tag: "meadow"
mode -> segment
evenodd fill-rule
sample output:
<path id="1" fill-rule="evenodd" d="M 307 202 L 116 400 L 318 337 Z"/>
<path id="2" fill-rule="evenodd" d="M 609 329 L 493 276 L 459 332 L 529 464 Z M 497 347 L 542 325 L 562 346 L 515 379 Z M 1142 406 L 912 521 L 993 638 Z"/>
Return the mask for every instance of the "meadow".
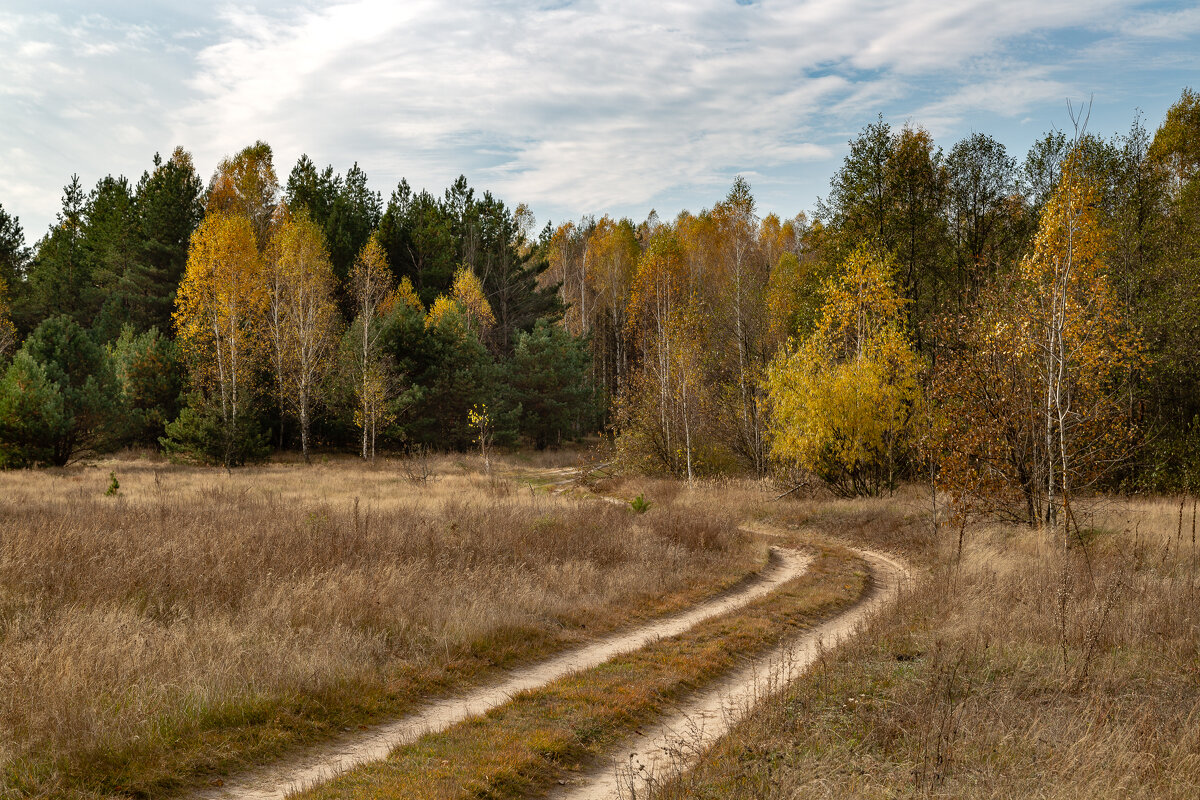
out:
<path id="1" fill-rule="evenodd" d="M 862 635 L 823 655 L 815 668 L 761 704 L 691 768 L 667 773 L 651 789 L 655 798 L 792 797 L 1193 797 L 1200 789 L 1200 559 L 1193 499 L 1095 498 L 1080 506 L 1083 536 L 1066 549 L 1038 529 L 992 522 L 966 527 L 932 526 L 928 491 L 911 485 L 888 497 L 847 499 L 793 495 L 776 502 L 764 482 L 732 479 L 696 483 L 595 473 L 588 485 L 557 486 L 574 455 L 503 458 L 489 474 L 475 457 L 271 464 L 229 472 L 134 458 L 59 470 L 0 474 L 0 797 L 169 797 L 359 726 L 400 715 L 419 701 L 486 681 L 504 670 L 721 592 L 764 565 L 767 545 L 737 528 L 753 519 L 825 555 L 814 573 L 761 605 L 523 698 L 479 726 L 463 726 L 405 751 L 361 778 L 388 792 L 425 775 L 424 754 L 444 751 L 458 778 L 439 777 L 429 796 L 459 797 L 451 785 L 494 786 L 497 774 L 512 774 L 505 798 L 543 790 L 603 754 L 624 727 L 636 726 L 780 634 L 854 602 L 854 561 L 839 543 L 901 554 L 919 577 Z M 647 499 L 649 512 L 587 499 L 590 494 Z M 316 794 L 337 797 L 344 784 L 333 782 Z M 642 706 L 612 701 L 637 695 Z"/>
<path id="2" fill-rule="evenodd" d="M 697 769 L 663 777 L 654 798 L 931 797 L 982 798 L 1193 798 L 1200 792 L 1200 551 L 1196 545 L 1196 501 L 1171 497 L 1092 499 L 1084 513 L 1083 539 L 1067 550 L 1036 529 L 991 523 L 967 528 L 960 554 L 957 530 L 948 525 L 935 538 L 928 520 L 897 515 L 895 500 L 794 501 L 779 515 L 794 527 L 819 529 L 838 516 L 845 534 L 855 542 L 893 549 L 924 565 L 925 579 L 880 616 L 861 637 L 828 654 L 814 670 L 760 708 L 704 757 Z"/>
<path id="3" fill-rule="evenodd" d="M 665 502 L 645 516 L 613 504 L 567 499 L 510 478 L 488 473 L 469 456 L 365 464 L 348 458 L 311 466 L 279 462 L 230 472 L 144 460 L 113 460 L 65 469 L 0 474 L 0 797 L 164 796 L 346 729 L 401 713 L 416 700 L 483 680 L 498 669 L 527 661 L 625 624 L 676 609 L 728 587 L 765 563 L 766 548 L 738 532 L 730 510 Z"/>

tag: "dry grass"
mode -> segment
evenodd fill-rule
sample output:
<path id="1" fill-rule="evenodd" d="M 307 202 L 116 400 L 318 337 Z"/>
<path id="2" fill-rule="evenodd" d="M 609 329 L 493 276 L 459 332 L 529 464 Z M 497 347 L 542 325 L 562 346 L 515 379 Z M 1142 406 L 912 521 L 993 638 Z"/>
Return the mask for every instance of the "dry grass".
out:
<path id="1" fill-rule="evenodd" d="M 407 800 L 515 800 L 545 794 L 562 783 L 570 783 L 590 763 L 693 692 L 704 688 L 748 658 L 757 655 L 855 602 L 869 583 L 865 564 L 851 551 L 827 543 L 814 545 L 815 559 L 809 570 L 741 609 L 705 621 L 688 630 L 522 694 L 480 718 L 470 719 L 394 751 L 386 760 L 366 765 L 297 796 L 303 800 L 332 800 L 349 797 L 400 798 Z"/>
<path id="2" fill-rule="evenodd" d="M 743 520 L 766 520 L 794 531 L 801 542 L 807 536 L 830 536 L 862 542 L 923 562 L 932 554 L 934 539 L 929 521 L 931 500 L 927 487 L 905 486 L 889 497 L 841 499 L 824 492 L 799 493 L 777 500 L 782 490 L 774 481 L 739 478 L 699 479 L 691 486 L 681 481 L 640 476 L 599 477 L 592 482 L 595 490 L 603 494 L 629 500 L 640 494 L 649 502 L 688 508 L 716 507 L 736 510 Z"/>
<path id="3" fill-rule="evenodd" d="M 1107 500 L 1084 510 L 1088 543 L 1065 552 L 1037 531 L 1000 525 L 968 530 L 961 564 L 957 559 L 957 532 L 945 531 L 941 540 L 928 539 L 924 554 L 930 576 L 876 623 L 869 634 L 840 650 L 776 701 L 765 706 L 706 756 L 701 767 L 655 792 L 658 798 L 927 797 L 1014 798 L 1192 798 L 1200 795 L 1200 554 L 1192 536 L 1193 501 L 1173 500 Z M 872 543 L 906 541 L 914 548 L 922 539 L 917 519 L 909 536 L 886 520 L 897 517 L 881 500 L 877 502 L 880 523 L 858 527 L 855 538 Z"/>
<path id="4" fill-rule="evenodd" d="M 400 712 L 420 695 L 477 679 L 490 668 L 546 653 L 598 631 L 681 606 L 729 585 L 762 563 L 763 549 L 736 532 L 729 515 L 669 505 L 643 517 L 610 505 L 573 503 L 477 473 L 473 460 L 440 458 L 424 465 L 389 463 L 372 469 L 347 459 L 316 466 L 274 465 L 229 473 L 131 460 L 39 473 L 0 474 L 0 796 L 154 796 L 353 724 Z M 103 495 L 114 470 L 122 487 L 115 498 Z"/>

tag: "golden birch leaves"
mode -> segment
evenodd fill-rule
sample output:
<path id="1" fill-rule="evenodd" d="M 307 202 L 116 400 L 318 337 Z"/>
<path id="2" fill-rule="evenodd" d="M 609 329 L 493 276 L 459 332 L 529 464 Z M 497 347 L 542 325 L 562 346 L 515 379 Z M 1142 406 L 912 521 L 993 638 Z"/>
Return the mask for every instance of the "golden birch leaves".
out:
<path id="1" fill-rule="evenodd" d="M 9 352 L 15 348 L 17 341 L 17 331 L 10 318 L 10 310 L 8 288 L 4 279 L 0 277 L 0 359 L 5 358 Z"/>
<path id="2" fill-rule="evenodd" d="M 239 405 L 248 400 L 263 348 L 262 329 L 268 294 L 253 229 L 248 218 L 238 215 L 210 212 L 192 235 L 185 273 L 177 294 L 175 318 L 181 348 L 192 366 L 195 382 L 202 387 L 217 390 L 220 395 L 223 413 L 237 415 Z"/>
<path id="3" fill-rule="evenodd" d="M 913 416 L 921 395 L 918 381 L 919 361 L 901 327 L 903 300 L 897 292 L 890 263 L 861 248 L 854 252 L 824 287 L 825 302 L 815 332 L 798 345 L 783 352 L 770 364 L 765 381 L 771 403 L 772 456 L 778 461 L 817 474 L 840 494 L 876 494 L 895 485 L 903 458 L 914 442 Z"/>

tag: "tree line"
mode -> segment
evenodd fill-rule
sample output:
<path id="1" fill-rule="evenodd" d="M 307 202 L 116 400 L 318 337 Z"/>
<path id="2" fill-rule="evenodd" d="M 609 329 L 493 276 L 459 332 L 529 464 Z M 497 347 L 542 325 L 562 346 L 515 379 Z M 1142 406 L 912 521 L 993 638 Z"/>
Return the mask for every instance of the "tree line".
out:
<path id="1" fill-rule="evenodd" d="M 1153 134 L 1136 118 L 1128 131 L 1106 138 L 1085 130 L 1049 131 L 1019 161 L 996 139 L 978 132 L 944 150 L 917 124 L 894 128 L 881 117 L 858 133 L 813 217 L 760 216 L 750 186 L 740 178 L 712 208 L 643 220 L 586 217 L 535 233 L 529 211 L 474 192 L 461 177 L 439 197 L 400 182 L 385 204 L 356 165 L 341 176 L 302 157 L 280 186 L 268 146 L 261 142 L 222 162 L 206 186 L 180 149 L 133 184 L 107 177 L 87 196 L 73 178 L 56 225 L 30 252 L 15 219 L 0 215 L 0 276 L 8 288 L 1 344 L 11 356 L 0 392 L 0 450 L 9 464 L 58 463 L 118 442 L 157 446 L 179 455 L 235 464 L 274 448 L 350 448 L 368 458 L 378 446 L 463 448 L 478 436 L 468 411 L 485 408 L 498 440 L 543 446 L 606 429 L 628 467 L 689 478 L 734 472 L 815 480 L 841 494 L 879 493 L 918 475 L 939 482 L 963 509 L 998 511 L 1036 522 L 1068 513 L 1070 493 L 1100 487 L 1175 489 L 1200 480 L 1200 218 L 1197 211 L 1200 99 L 1186 89 Z M 58 406 L 73 433 L 52 436 Z"/>
<path id="2" fill-rule="evenodd" d="M 0 385 L 0 463 L 6 466 L 63 465 L 83 456 L 130 445 L 163 449 L 175 457 L 231 465 L 262 457 L 273 449 L 350 449 L 372 457 L 378 443 L 390 448 L 465 448 L 474 438 L 466 410 L 484 407 L 499 443 L 526 440 L 542 448 L 595 431 L 605 402 L 592 382 L 587 344 L 555 324 L 563 310 L 555 286 L 540 279 L 548 268 L 545 238 L 534 235 L 528 210 L 476 192 L 461 177 L 439 197 L 400 182 L 385 205 L 356 164 L 342 176 L 302 156 L 281 185 L 269 145 L 261 141 L 222 161 L 206 185 L 183 149 L 155 162 L 136 184 L 107 176 L 86 196 L 76 176 L 64 189 L 62 209 L 50 231 L 30 250 L 17 220 L 0 210 L 0 346 L 5 369 Z"/>
<path id="3" fill-rule="evenodd" d="M 549 239 L 549 277 L 561 284 L 566 329 L 589 340 L 597 382 L 615 399 L 611 411 L 617 446 L 627 464 L 684 477 L 733 471 L 791 475 L 848 495 L 885 492 L 903 478 L 933 478 L 964 508 L 997 511 L 1032 521 L 1055 518 L 1071 492 L 1101 488 L 1180 489 L 1200 482 L 1200 215 L 1196 205 L 1200 164 L 1200 98 L 1186 89 L 1153 135 L 1135 118 L 1128 131 L 1106 138 L 1085 130 L 1049 131 L 1019 161 L 995 138 L 977 132 L 945 150 L 915 123 L 895 128 L 880 118 L 858 133 L 813 218 L 759 216 L 749 186 L 740 178 L 713 208 L 663 221 L 653 214 L 643 222 L 590 217 L 558 227 Z"/>

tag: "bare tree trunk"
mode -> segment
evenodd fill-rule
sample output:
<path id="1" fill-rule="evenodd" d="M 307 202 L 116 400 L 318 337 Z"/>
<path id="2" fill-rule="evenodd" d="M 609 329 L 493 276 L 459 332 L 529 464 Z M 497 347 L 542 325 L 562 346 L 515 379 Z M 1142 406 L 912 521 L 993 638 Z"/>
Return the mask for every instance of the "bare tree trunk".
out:
<path id="1" fill-rule="evenodd" d="M 301 391 L 299 399 L 299 411 L 301 435 L 302 453 L 306 463 L 310 463 L 309 440 L 309 414 L 307 392 Z"/>
<path id="2" fill-rule="evenodd" d="M 363 434 L 361 456 L 365 461 L 368 457 L 368 426 L 370 421 L 368 416 L 369 368 L 369 339 L 370 309 L 364 304 L 362 325 L 363 335 L 361 358 L 361 368 L 362 384 L 360 400 Z M 371 456 L 373 460 L 374 445 L 372 433 Z"/>
<path id="3" fill-rule="evenodd" d="M 692 450 L 690 431 L 690 412 L 688 400 L 687 383 L 685 379 L 683 388 L 684 398 L 684 419 L 685 441 L 686 461 L 687 479 L 689 484 L 693 483 L 693 473 Z"/>

